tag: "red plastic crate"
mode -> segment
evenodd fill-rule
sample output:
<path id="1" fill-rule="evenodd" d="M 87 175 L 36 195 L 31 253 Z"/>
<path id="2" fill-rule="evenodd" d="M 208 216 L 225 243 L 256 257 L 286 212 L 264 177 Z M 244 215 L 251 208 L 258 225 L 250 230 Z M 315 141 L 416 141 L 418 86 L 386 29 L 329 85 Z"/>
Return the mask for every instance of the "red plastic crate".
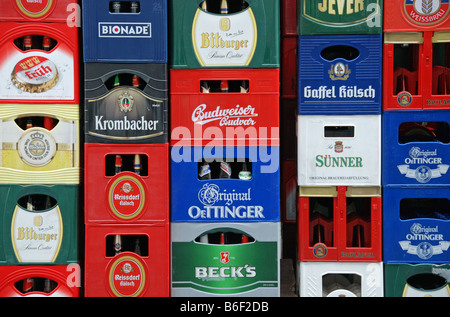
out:
<path id="1" fill-rule="evenodd" d="M 133 223 L 166 222 L 169 218 L 169 147 L 167 143 L 155 144 L 107 144 L 85 143 L 85 223 Z M 135 154 L 139 155 L 141 166 L 140 176 L 134 172 L 134 158 Z M 120 174 L 115 171 L 116 155 L 120 155 L 123 164 Z"/>
<path id="2" fill-rule="evenodd" d="M 298 98 L 298 58 L 297 54 L 298 46 L 298 36 L 285 36 L 281 38 L 282 55 L 280 72 L 281 78 L 281 98 Z"/>
<path id="3" fill-rule="evenodd" d="M 116 225 L 86 224 L 85 247 L 85 265 L 87 269 L 85 273 L 85 283 L 84 292 L 86 297 L 129 297 L 133 296 L 146 297 L 169 297 L 170 281 L 170 256 L 169 223 L 139 225 L 135 224 Z M 122 237 L 123 252 L 114 254 L 114 243 L 116 234 Z M 127 241 L 137 239 L 138 236 L 140 240 L 140 250 L 137 254 L 134 245 L 126 245 Z"/>
<path id="4" fill-rule="evenodd" d="M 382 212 L 381 207 L 382 200 L 380 196 L 370 196 L 368 192 L 358 193 L 358 189 L 343 186 L 339 186 L 325 194 L 320 189 L 314 194 L 303 192 L 301 188 L 298 204 L 299 252 L 299 261 L 306 261 L 328 262 L 332 261 L 349 262 L 381 262 L 382 255 L 381 246 L 382 242 L 381 219 Z M 361 206 L 364 206 L 365 214 L 361 214 Z M 323 212 L 328 204 L 328 214 Z"/>
<path id="5" fill-rule="evenodd" d="M 80 14 L 77 0 L 43 0 L 39 1 L 19 0 L 1 0 L 1 6 L 0 21 L 21 21 L 19 22 L 27 21 L 58 22 L 62 22 L 66 23 L 67 21 L 77 23 L 79 18 L 78 14 Z"/>
<path id="6" fill-rule="evenodd" d="M 298 35 L 297 23 L 298 15 L 297 7 L 298 7 L 297 0 L 281 0 L 280 6 L 281 8 L 281 36 L 291 35 L 295 35 L 294 36 Z"/>

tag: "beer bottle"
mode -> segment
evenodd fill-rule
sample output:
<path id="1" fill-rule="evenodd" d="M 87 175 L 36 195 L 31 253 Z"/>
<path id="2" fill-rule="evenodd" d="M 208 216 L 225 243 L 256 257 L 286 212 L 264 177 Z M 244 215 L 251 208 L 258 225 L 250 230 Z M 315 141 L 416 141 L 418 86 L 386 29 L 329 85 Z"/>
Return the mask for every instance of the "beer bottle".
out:
<path id="1" fill-rule="evenodd" d="M 50 51 L 51 43 L 51 39 L 49 37 L 45 36 L 43 38 L 43 44 L 42 42 L 43 50 L 46 51 Z"/>
<path id="2" fill-rule="evenodd" d="M 28 195 L 27 206 L 26 204 L 26 209 L 32 211 L 34 210 L 34 206 L 31 195 Z"/>
<path id="3" fill-rule="evenodd" d="M 121 11 L 121 5 L 120 1 L 114 1 L 112 4 L 112 8 L 114 13 L 120 13 Z"/>
<path id="4" fill-rule="evenodd" d="M 203 234 L 205 235 L 200 236 L 199 241 L 201 243 L 203 243 L 208 244 L 209 242 L 209 235 L 207 234 Z"/>
<path id="5" fill-rule="evenodd" d="M 140 81 L 138 76 L 137 75 L 133 75 L 132 82 L 132 86 L 135 88 L 139 88 L 140 86 Z"/>
<path id="6" fill-rule="evenodd" d="M 121 235 L 115 235 L 114 243 L 114 247 L 115 255 L 116 255 L 122 252 L 122 240 Z"/>
<path id="7" fill-rule="evenodd" d="M 28 118 L 26 126 L 26 129 L 29 129 L 33 127 L 32 119 L 30 118 Z"/>
<path id="8" fill-rule="evenodd" d="M 48 130 L 49 131 L 53 129 L 53 119 L 50 117 L 46 116 L 45 118 L 44 116 L 44 128 Z"/>
<path id="9" fill-rule="evenodd" d="M 42 290 L 46 293 L 50 293 L 51 292 L 53 287 L 52 286 L 53 283 L 52 282 L 49 278 L 46 278 L 44 282 L 44 290 Z"/>
<path id="10" fill-rule="evenodd" d="M 210 92 L 210 88 L 207 82 L 208 81 L 203 81 L 201 84 L 201 92 L 204 93 L 208 93 Z"/>
<path id="11" fill-rule="evenodd" d="M 115 174 L 117 174 L 121 172 L 122 170 L 122 159 L 121 155 L 116 155 L 115 160 Z"/>
<path id="12" fill-rule="evenodd" d="M 116 87 L 120 86 L 119 75 L 116 75 L 114 81 L 114 87 Z"/>
<path id="13" fill-rule="evenodd" d="M 224 161 L 221 161 L 220 164 L 220 171 L 219 178 L 231 178 L 231 174 L 232 172 L 230 164 Z"/>
<path id="14" fill-rule="evenodd" d="M 32 36 L 30 35 L 26 35 L 25 37 L 24 35 L 23 45 L 23 49 L 24 51 L 32 49 Z"/>
<path id="15" fill-rule="evenodd" d="M 136 255 L 141 255 L 140 242 L 140 240 L 138 236 L 135 241 L 135 246 L 134 253 L 138 254 Z"/>
<path id="16" fill-rule="evenodd" d="M 33 291 L 34 289 L 34 278 L 32 277 L 28 277 L 23 280 L 23 293 L 27 293 Z"/>
<path id="17" fill-rule="evenodd" d="M 135 1 L 132 1 L 131 4 L 131 13 L 135 13 L 139 12 L 139 2 Z"/>
<path id="18" fill-rule="evenodd" d="M 240 93 L 247 93 L 248 91 L 248 89 L 247 82 L 243 80 L 240 87 Z"/>
<path id="19" fill-rule="evenodd" d="M 220 12 L 222 14 L 228 14 L 228 5 L 227 0 L 223 0 L 221 1 Z"/>
<path id="20" fill-rule="evenodd" d="M 249 241 L 249 239 L 247 235 L 243 234 L 242 233 L 241 242 L 243 244 L 248 243 Z"/>
<path id="21" fill-rule="evenodd" d="M 222 232 L 220 235 L 220 244 L 226 244 L 226 240 L 225 233 Z"/>
<path id="22" fill-rule="evenodd" d="M 139 154 L 135 154 L 134 159 L 134 172 L 139 175 L 141 174 L 141 165 L 140 156 Z"/>
<path id="23" fill-rule="evenodd" d="M 246 159 L 245 158 L 243 164 L 242 169 L 239 173 L 239 179 L 244 180 L 250 180 L 252 178 L 252 174 L 251 171 L 248 171 Z"/>
<path id="24" fill-rule="evenodd" d="M 222 93 L 228 93 L 229 88 L 228 83 L 228 81 L 226 80 L 222 80 L 220 83 L 220 89 Z"/>
<path id="25" fill-rule="evenodd" d="M 200 163 L 199 172 L 199 178 L 200 180 L 204 180 L 211 179 L 211 170 L 209 165 L 203 158 L 202 163 L 201 165 Z"/>
<path id="26" fill-rule="evenodd" d="M 206 0 L 204 0 L 201 5 L 201 9 L 203 9 L 206 13 L 207 11 L 207 4 Z"/>

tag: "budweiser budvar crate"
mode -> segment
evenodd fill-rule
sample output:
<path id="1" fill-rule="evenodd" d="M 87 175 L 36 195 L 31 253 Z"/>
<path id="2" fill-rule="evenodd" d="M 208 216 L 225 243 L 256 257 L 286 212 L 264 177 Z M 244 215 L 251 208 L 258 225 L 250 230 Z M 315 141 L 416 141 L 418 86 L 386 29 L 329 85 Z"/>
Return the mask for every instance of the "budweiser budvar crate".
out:
<path id="1" fill-rule="evenodd" d="M 169 7 L 170 34 L 169 39 L 172 53 L 168 60 L 171 68 L 242 68 L 279 68 L 280 62 L 280 0 L 249 0 L 245 1 L 237 0 L 216 1 L 212 0 L 171 0 Z"/>
<path id="2" fill-rule="evenodd" d="M 418 186 L 423 187 L 450 186 L 450 173 L 448 169 L 450 165 L 450 113 L 446 111 L 418 111 L 384 111 L 382 121 L 383 132 L 382 159 L 382 178 L 383 186 Z"/>
<path id="3" fill-rule="evenodd" d="M 391 0 L 385 2 L 384 8 L 383 29 L 384 32 L 403 32 L 426 31 L 437 31 L 450 30 L 449 1 L 447 0 Z"/>
<path id="4" fill-rule="evenodd" d="M 116 63 L 85 63 L 85 93 L 84 97 L 85 123 L 85 143 L 168 143 L 168 83 L 167 64 L 148 63 L 144 64 Z"/>
<path id="5" fill-rule="evenodd" d="M 5 184 L 80 184 L 80 148 L 79 105 L 39 104 L 0 104 L 0 183 Z"/>
<path id="6" fill-rule="evenodd" d="M 138 1 L 82 0 L 82 28 L 84 44 L 83 49 L 84 62 L 152 63 L 168 63 L 167 33 L 167 1 L 163 0 L 145 1 Z"/>
<path id="7" fill-rule="evenodd" d="M 279 139 L 280 117 L 279 119 L 280 106 L 279 69 L 186 69 L 172 69 L 170 73 L 171 87 L 170 91 L 171 103 L 170 108 L 171 116 L 170 123 L 172 131 L 171 136 L 171 142 L 189 140 L 196 142 L 208 142 L 220 139 L 226 142 L 253 141 Z"/>
<path id="8" fill-rule="evenodd" d="M 323 0 L 317 1 L 303 0 L 299 0 L 298 8 L 299 18 L 298 28 L 300 35 L 339 34 L 381 34 L 383 25 L 383 0 L 337 0 Z"/>
<path id="9" fill-rule="evenodd" d="M 450 259 L 450 236 L 449 232 L 450 220 L 450 203 L 449 199 L 450 187 L 444 186 L 425 187 L 421 186 L 383 186 L 383 204 L 385 212 L 383 214 L 383 262 L 388 263 L 435 263 L 439 264 L 448 263 Z"/>
<path id="10" fill-rule="evenodd" d="M 0 263 L 9 265 L 26 264 L 61 264 L 78 263 L 78 202 L 80 198 L 79 191 L 79 185 L 0 185 L 0 196 L 2 204 L 1 225 L 0 231 L 2 242 L 0 246 Z"/>
<path id="11" fill-rule="evenodd" d="M 102 223 L 107 224 L 165 222 L 169 220 L 169 144 L 91 144 L 85 143 L 85 223 Z"/>
<path id="12" fill-rule="evenodd" d="M 171 223 L 171 270 L 172 274 L 171 285 L 171 296 L 176 297 L 238 297 L 242 296 L 261 297 L 280 297 L 280 291 L 281 224 L 277 222 L 266 222 L 262 223 Z"/>
<path id="13" fill-rule="evenodd" d="M 342 115 L 336 116 L 326 115 L 298 115 L 298 178 L 299 186 L 381 186 L 381 115 Z"/>
<path id="14" fill-rule="evenodd" d="M 299 114 L 312 115 L 330 115 L 381 114 L 382 105 L 382 35 L 339 35 L 300 36 L 298 49 L 299 85 L 298 91 L 299 99 Z"/>
<path id="15" fill-rule="evenodd" d="M 78 1 L 76 0 L 17 0 L 1 0 L 0 3 L 2 9 L 0 15 L 0 21 L 10 21 L 23 22 L 27 21 L 32 22 L 55 22 L 66 23 L 67 21 L 71 22 L 75 22 L 74 19 L 78 17 L 79 12 Z"/>
<path id="16" fill-rule="evenodd" d="M 79 104 L 78 28 L 69 26 L 65 23 L 50 23 L 30 22 L 26 23 L 12 22 L 1 22 L 0 37 L 0 50 L 2 54 L 2 60 L 0 64 L 0 103 L 61 104 Z"/>
<path id="17" fill-rule="evenodd" d="M 85 265 L 87 269 L 84 275 L 84 293 L 86 297 L 168 297 L 170 292 L 170 250 L 169 223 L 153 223 L 151 224 L 87 224 L 85 228 L 86 232 L 85 241 Z"/>
<path id="18" fill-rule="evenodd" d="M 312 188 L 308 187 L 299 187 L 298 208 L 298 261 L 313 262 L 380 262 L 382 258 L 382 230 L 381 226 L 382 210 L 381 187 L 368 188 L 339 186 L 335 187 Z"/>

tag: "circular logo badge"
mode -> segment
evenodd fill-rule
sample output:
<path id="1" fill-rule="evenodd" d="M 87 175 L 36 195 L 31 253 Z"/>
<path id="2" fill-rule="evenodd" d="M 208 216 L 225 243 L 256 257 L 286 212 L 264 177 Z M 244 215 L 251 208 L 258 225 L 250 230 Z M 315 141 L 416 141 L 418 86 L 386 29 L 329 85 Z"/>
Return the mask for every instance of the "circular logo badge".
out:
<path id="1" fill-rule="evenodd" d="M 412 22 L 416 24 L 423 25 L 434 25 L 443 21 L 444 17 L 445 19 L 448 14 L 449 8 L 449 0 L 404 0 L 404 11 L 408 19 Z"/>
<path id="2" fill-rule="evenodd" d="M 327 254 L 327 248 L 325 244 L 321 243 L 318 243 L 314 245 L 313 250 L 313 254 L 318 258 L 324 258 Z"/>
<path id="3" fill-rule="evenodd" d="M 26 16 L 34 18 L 37 18 L 42 16 L 48 13 L 52 5 L 53 0 L 41 0 L 37 1 L 23 0 L 16 0 L 16 3 L 21 13 L 22 13 Z"/>
<path id="4" fill-rule="evenodd" d="M 420 183 L 427 183 L 431 178 L 431 174 L 432 174 L 431 170 L 428 166 L 422 165 L 423 166 L 419 166 L 415 171 L 415 176 L 416 180 Z"/>
<path id="5" fill-rule="evenodd" d="M 198 194 L 198 198 L 201 203 L 208 206 L 214 205 L 218 200 L 219 198 L 219 192 L 220 190 L 218 186 L 214 184 L 205 184 L 200 190 Z"/>
<path id="6" fill-rule="evenodd" d="M 18 149 L 18 153 L 22 160 L 27 164 L 31 166 L 45 166 L 52 160 L 56 153 L 56 143 L 54 139 L 48 131 L 42 128 L 37 127 L 35 128 L 31 128 L 26 130 L 19 140 L 17 148 Z"/>
<path id="7" fill-rule="evenodd" d="M 114 296 L 123 297 L 137 297 L 142 293 L 145 287 L 146 279 L 146 272 L 143 263 L 131 253 L 124 252 L 120 254 L 112 261 L 111 260 L 109 268 L 107 271 L 108 273 L 109 289 Z"/>
<path id="8" fill-rule="evenodd" d="M 412 96 L 409 92 L 405 91 L 402 91 L 404 92 L 399 93 L 397 97 L 397 101 L 400 106 L 406 107 L 410 105 L 412 101 Z"/>
<path id="9" fill-rule="evenodd" d="M 16 87 L 26 92 L 33 93 L 42 93 L 52 88 L 58 80 L 59 74 L 56 65 L 48 59 L 42 56 L 29 56 L 19 61 L 15 66 L 11 76 L 12 81 Z"/>
<path id="10" fill-rule="evenodd" d="M 422 242 L 417 245 L 416 249 L 418 257 L 424 260 L 430 259 L 433 255 L 433 247 L 430 243 L 426 242 Z"/>
<path id="11" fill-rule="evenodd" d="M 143 184 L 134 175 L 136 174 L 129 172 L 124 172 L 119 174 L 110 181 L 109 189 L 107 192 L 108 205 L 112 213 L 117 217 L 124 220 L 129 220 L 140 216 L 144 208 L 146 202 L 145 195 L 146 190 Z"/>

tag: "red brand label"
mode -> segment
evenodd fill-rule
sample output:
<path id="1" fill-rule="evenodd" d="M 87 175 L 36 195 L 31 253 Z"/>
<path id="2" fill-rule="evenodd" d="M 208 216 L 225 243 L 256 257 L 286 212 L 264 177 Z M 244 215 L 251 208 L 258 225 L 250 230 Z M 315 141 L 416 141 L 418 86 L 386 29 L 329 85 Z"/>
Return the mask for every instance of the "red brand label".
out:
<path id="1" fill-rule="evenodd" d="M 124 175 L 118 174 L 119 177 L 112 179 L 112 182 L 108 191 L 108 200 L 111 211 L 118 217 L 122 219 L 131 219 L 138 216 L 144 208 L 145 200 L 145 191 L 142 183 L 136 178 L 130 175 Z"/>
<path id="2" fill-rule="evenodd" d="M 16 2 L 21 12 L 30 17 L 39 17 L 44 15 L 48 12 L 52 5 L 53 0 L 16 0 Z"/>
<path id="3" fill-rule="evenodd" d="M 440 22 L 447 16 L 449 9 L 449 0 L 404 0 L 404 9 L 407 16 L 412 22 L 421 25 L 431 25 L 436 24 Z"/>
<path id="4" fill-rule="evenodd" d="M 111 291 L 113 292 L 115 296 L 132 297 L 139 296 L 143 291 L 145 284 L 145 271 L 141 262 L 136 258 L 130 255 L 124 255 L 126 256 L 121 256 L 112 263 L 109 272 L 109 282 Z"/>

